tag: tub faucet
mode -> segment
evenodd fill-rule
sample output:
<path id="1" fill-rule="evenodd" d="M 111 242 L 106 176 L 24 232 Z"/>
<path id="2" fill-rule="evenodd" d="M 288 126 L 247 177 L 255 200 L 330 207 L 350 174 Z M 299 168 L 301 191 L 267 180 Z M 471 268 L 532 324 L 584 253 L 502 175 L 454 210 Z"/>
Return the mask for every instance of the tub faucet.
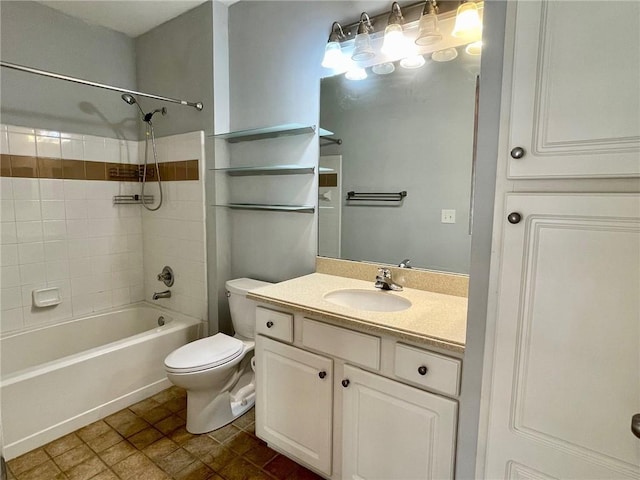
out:
<path id="1" fill-rule="evenodd" d="M 171 291 L 169 290 L 165 290 L 167 291 L 159 292 L 155 292 L 152 296 L 152 300 L 157 300 L 161 298 L 171 298 Z"/>
<path id="2" fill-rule="evenodd" d="M 376 279 L 375 287 L 384 290 L 402 291 L 403 287 L 393 282 L 391 270 L 386 268 L 378 268 L 378 273 Z"/>

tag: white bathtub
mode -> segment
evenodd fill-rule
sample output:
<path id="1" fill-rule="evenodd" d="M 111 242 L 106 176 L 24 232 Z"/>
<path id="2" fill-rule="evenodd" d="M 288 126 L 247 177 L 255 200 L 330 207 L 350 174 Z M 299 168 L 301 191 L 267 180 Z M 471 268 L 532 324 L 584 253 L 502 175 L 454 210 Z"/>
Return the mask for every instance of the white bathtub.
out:
<path id="1" fill-rule="evenodd" d="M 25 332 L 3 336 L 0 340 L 0 399 L 5 458 L 11 459 L 139 401 L 171 386 L 165 375 L 163 360 L 169 352 L 200 337 L 202 321 L 142 303 L 123 308 Z M 159 326 L 157 319 L 164 316 L 165 326 Z"/>

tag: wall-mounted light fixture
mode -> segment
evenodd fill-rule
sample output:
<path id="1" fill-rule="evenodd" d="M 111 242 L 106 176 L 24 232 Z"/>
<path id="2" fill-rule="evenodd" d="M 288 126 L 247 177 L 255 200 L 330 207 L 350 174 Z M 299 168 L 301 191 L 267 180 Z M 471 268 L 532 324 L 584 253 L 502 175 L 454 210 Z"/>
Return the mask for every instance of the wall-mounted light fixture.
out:
<path id="1" fill-rule="evenodd" d="M 436 0 L 427 0 L 421 17 L 419 21 L 418 29 L 418 33 L 415 40 L 415 45 L 424 46 L 432 45 L 442 40 L 443 37 L 440 31 L 437 15 L 437 4 Z"/>
<path id="2" fill-rule="evenodd" d="M 344 57 L 341 50 L 340 41 L 346 39 L 341 26 L 338 22 L 333 22 L 331 32 L 325 50 L 324 56 L 321 65 L 326 68 L 337 69 L 343 65 L 344 61 Z"/>
<path id="3" fill-rule="evenodd" d="M 481 50 L 482 23 L 478 14 L 482 12 L 483 4 L 482 0 L 421 0 L 408 3 L 393 1 L 391 11 L 387 10 L 371 16 L 366 12 L 362 12 L 358 20 L 348 24 L 333 22 L 322 65 L 337 72 L 349 72 L 348 77 L 354 79 L 366 78 L 366 68 L 372 68 L 372 72 L 379 75 L 393 72 L 399 66 L 406 68 L 418 68 L 425 64 L 425 56 L 429 54 L 434 61 L 449 61 L 455 59 L 463 47 L 469 55 L 478 55 Z"/>
<path id="4" fill-rule="evenodd" d="M 381 52 L 386 55 L 393 57 L 400 56 L 407 50 L 407 44 L 403 30 L 404 18 L 398 2 L 393 2 L 390 15 L 388 19 L 387 26 L 384 33 L 384 38 Z"/>
<path id="5" fill-rule="evenodd" d="M 482 25 L 476 4 L 472 1 L 463 0 L 462 4 L 457 9 L 455 25 L 452 34 L 455 37 L 467 39 L 474 41 L 480 40 L 482 33 Z"/>
<path id="6" fill-rule="evenodd" d="M 366 12 L 362 12 L 360 18 L 357 34 L 354 41 L 354 51 L 351 58 L 355 61 L 366 61 L 375 57 L 375 53 L 372 47 L 369 33 L 373 28 L 369 17 Z"/>

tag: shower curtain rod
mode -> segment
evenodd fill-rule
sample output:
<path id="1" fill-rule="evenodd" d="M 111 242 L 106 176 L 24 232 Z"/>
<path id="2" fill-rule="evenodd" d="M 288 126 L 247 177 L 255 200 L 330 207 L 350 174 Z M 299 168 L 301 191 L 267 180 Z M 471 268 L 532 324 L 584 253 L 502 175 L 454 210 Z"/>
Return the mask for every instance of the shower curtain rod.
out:
<path id="1" fill-rule="evenodd" d="M 57 79 L 81 84 L 94 87 L 135 95 L 154 99 L 193 107 L 200 111 L 204 108 L 202 102 L 190 102 L 152 94 L 145 93 L 90 81 L 74 77 L 59 74 L 7 62 L 0 60 L 0 66 L 7 68 Z"/>

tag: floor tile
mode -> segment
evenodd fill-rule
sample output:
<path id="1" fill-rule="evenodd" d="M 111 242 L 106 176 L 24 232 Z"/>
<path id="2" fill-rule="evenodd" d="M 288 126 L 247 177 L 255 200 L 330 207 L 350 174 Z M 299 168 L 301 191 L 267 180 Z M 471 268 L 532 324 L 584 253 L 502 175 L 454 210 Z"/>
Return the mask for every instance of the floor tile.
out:
<path id="1" fill-rule="evenodd" d="M 86 441 L 87 445 L 95 452 L 101 452 L 105 450 L 122 441 L 123 437 L 114 430 L 110 429 L 110 430 L 97 437 L 90 439 Z"/>
<path id="2" fill-rule="evenodd" d="M 149 427 L 128 438 L 128 441 L 135 447 L 140 450 L 145 448 L 150 445 L 164 436 L 161 432 L 152 427 Z"/>
<path id="3" fill-rule="evenodd" d="M 10 480 L 317 480 L 318 476 L 268 447 L 266 443 L 255 436 L 255 415 L 253 409 L 230 424 L 214 432 L 197 435 L 186 431 L 186 391 L 175 386 L 140 402 L 8 462 Z"/>
<path id="4" fill-rule="evenodd" d="M 60 480 L 66 478 L 65 476 L 52 460 L 49 460 L 31 469 L 16 475 L 17 480 Z"/>
<path id="5" fill-rule="evenodd" d="M 8 466 L 14 475 L 18 476 L 22 473 L 32 469 L 37 466 L 49 460 L 49 456 L 46 454 L 44 449 L 38 449 L 20 456 L 7 462 Z"/>
<path id="6" fill-rule="evenodd" d="M 106 449 L 98 454 L 99 456 L 106 465 L 110 466 L 121 461 L 132 454 L 136 453 L 136 448 L 131 445 L 128 441 L 124 440 Z"/>
<path id="7" fill-rule="evenodd" d="M 196 458 L 184 449 L 180 448 L 167 456 L 157 461 L 157 464 L 166 472 L 171 475 L 174 475 L 181 471 L 196 461 Z"/>
<path id="8" fill-rule="evenodd" d="M 165 436 L 159 440 L 153 443 L 142 450 L 145 455 L 155 462 L 167 456 L 175 451 L 179 448 L 179 445 L 167 438 Z"/>
<path id="9" fill-rule="evenodd" d="M 95 456 L 95 454 L 86 444 L 82 444 L 60 455 L 53 458 L 53 460 L 60 469 L 65 472 L 77 465 Z"/>
<path id="10" fill-rule="evenodd" d="M 74 433 L 71 433 L 48 444 L 43 447 L 46 452 L 52 457 L 57 456 L 69 450 L 82 444 L 82 440 Z"/>
<path id="11" fill-rule="evenodd" d="M 93 457 L 77 465 L 65 473 L 70 480 L 88 480 L 90 479 L 99 473 L 107 469 L 107 466 L 97 457 Z"/>

